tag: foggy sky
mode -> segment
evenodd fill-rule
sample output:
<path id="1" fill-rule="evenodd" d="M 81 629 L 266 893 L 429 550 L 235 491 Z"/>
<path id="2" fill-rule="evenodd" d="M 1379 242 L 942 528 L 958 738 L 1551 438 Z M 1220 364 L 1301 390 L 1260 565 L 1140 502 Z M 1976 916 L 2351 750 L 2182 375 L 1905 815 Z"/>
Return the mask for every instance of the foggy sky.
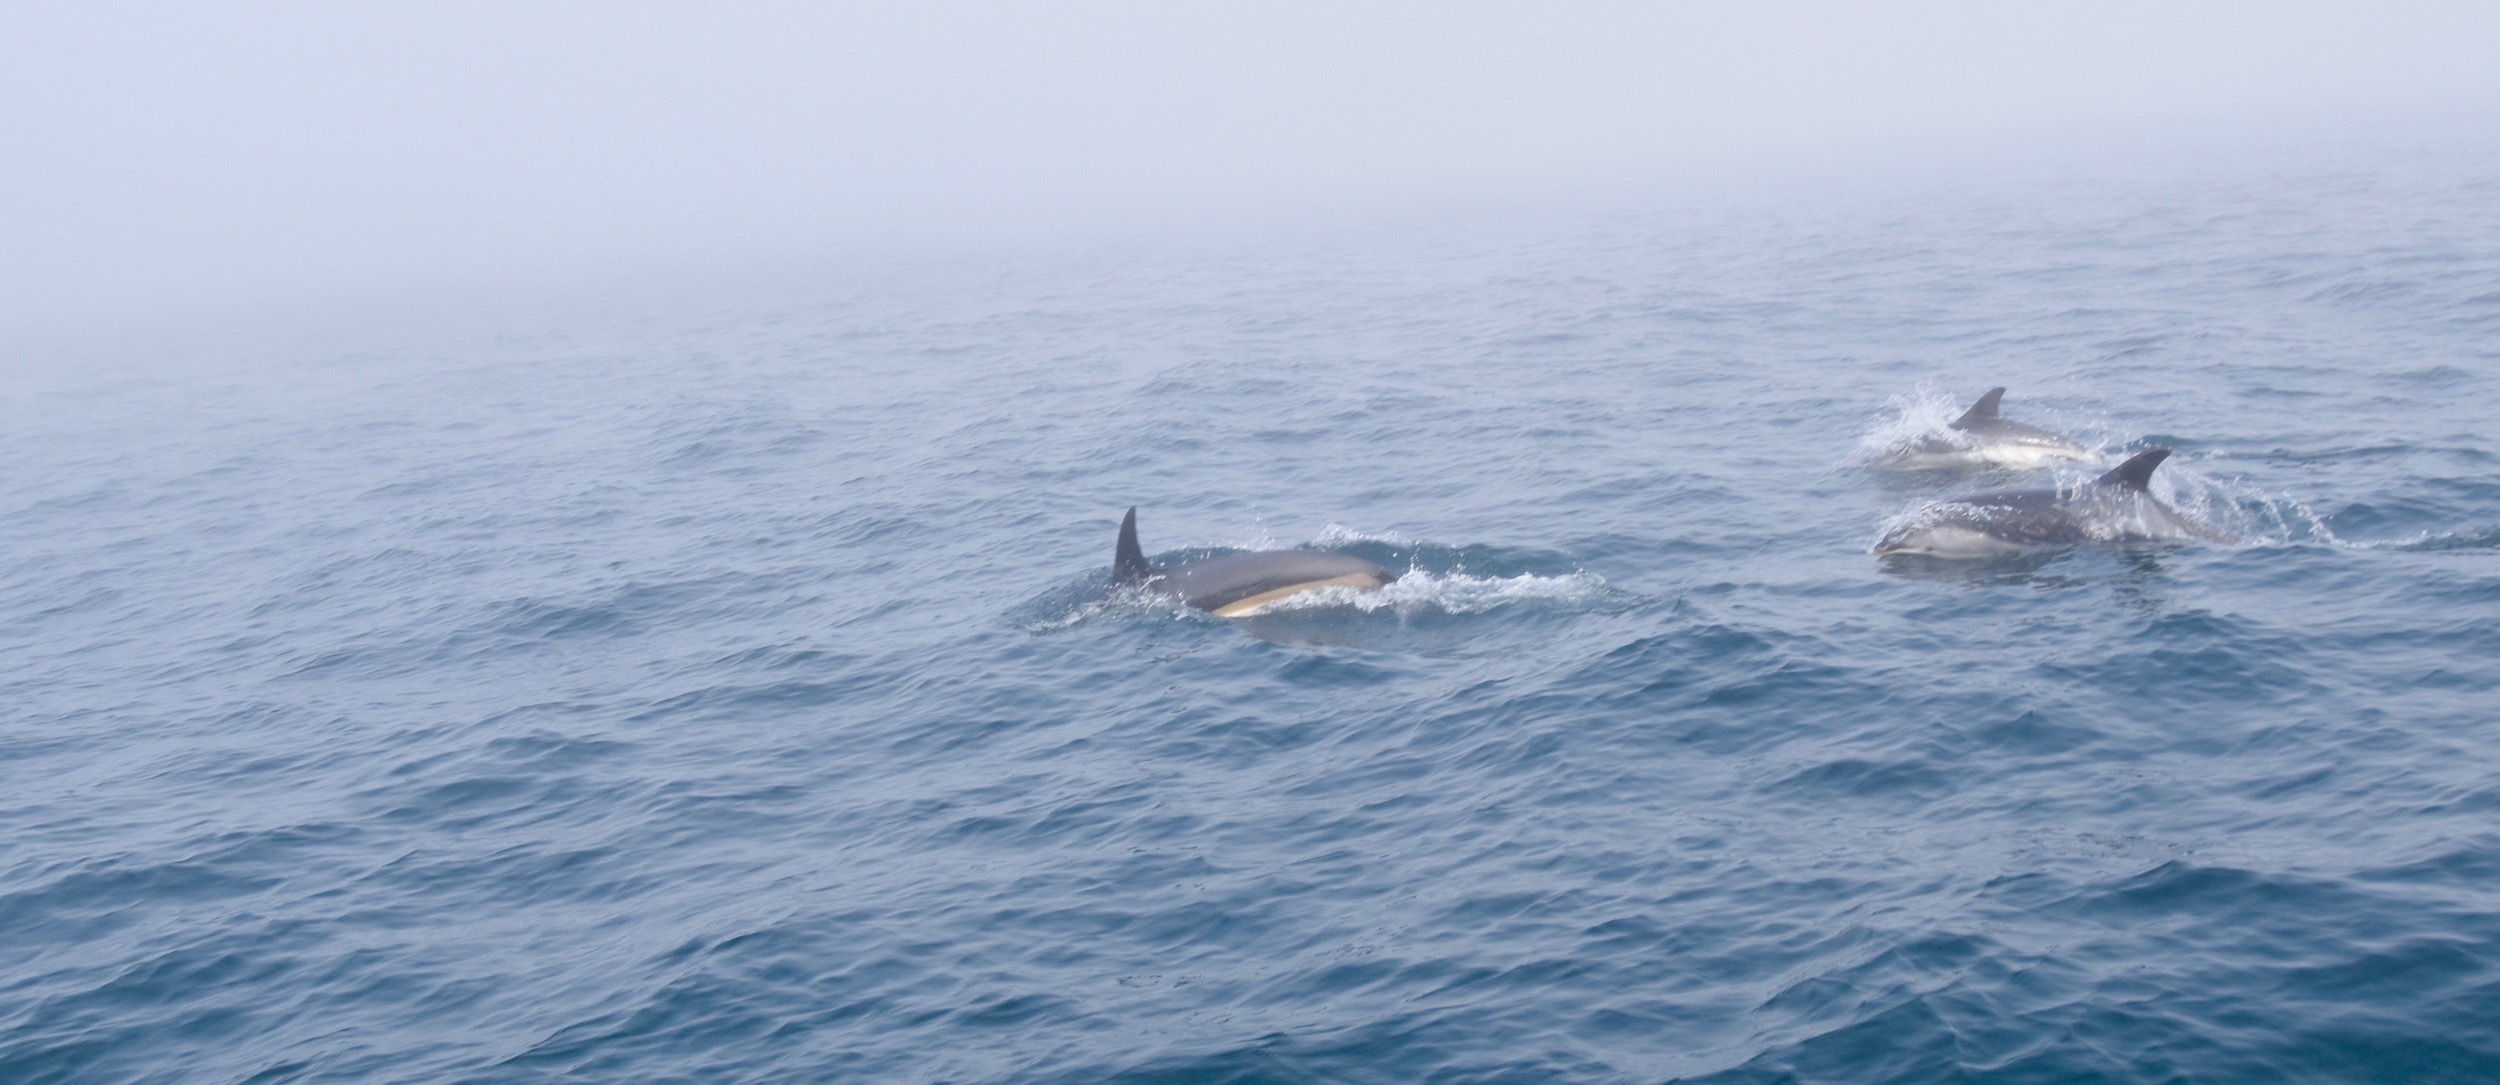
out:
<path id="1" fill-rule="evenodd" d="M 539 280 L 690 259 L 792 253 L 858 239 L 960 238 L 1031 227 L 1403 205 L 1686 179 L 1800 164 L 2202 125 L 2360 127 L 2414 115 L 2500 118 L 2500 5 L 2220 3 L 1616 4 L 638 4 L 613 2 L 108 4 L 9 4 L 0 38 L 0 328 L 446 283 Z"/>

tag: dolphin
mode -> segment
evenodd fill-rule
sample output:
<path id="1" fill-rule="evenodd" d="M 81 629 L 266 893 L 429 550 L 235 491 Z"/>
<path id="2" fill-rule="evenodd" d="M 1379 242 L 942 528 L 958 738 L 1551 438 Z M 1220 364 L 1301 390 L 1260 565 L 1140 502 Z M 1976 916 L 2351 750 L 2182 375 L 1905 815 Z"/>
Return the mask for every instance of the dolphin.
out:
<path id="1" fill-rule="evenodd" d="M 1115 586 L 1138 586 L 1157 594 L 1175 596 L 1188 605 L 1228 618 L 1254 616 L 1286 598 L 1309 591 L 1335 587 L 1372 589 L 1396 580 L 1398 575 L 1375 563 L 1348 555 L 1312 550 L 1278 550 L 1238 553 L 1167 566 L 1149 564 L 1138 543 L 1133 506 L 1122 521 L 1116 546 L 1112 580 Z"/>
<path id="2" fill-rule="evenodd" d="M 2003 419 L 1997 411 L 2006 387 L 1996 387 L 1983 394 L 1964 414 L 1948 425 L 1952 435 L 1928 436 L 1873 458 L 1871 467 L 1905 470 L 1924 470 L 1988 465 L 2028 469 L 2060 461 L 2089 462 L 2098 457 L 2075 440 L 2035 427 Z"/>
<path id="3" fill-rule="evenodd" d="M 2147 488 L 2151 473 L 2171 452 L 2166 447 L 2140 453 L 2092 481 L 2078 487 L 2016 488 L 1989 490 L 1928 504 L 1885 533 L 1873 548 L 1876 556 L 1919 555 L 1947 558 L 1995 557 L 2033 548 L 2088 543 L 2111 544 L 2158 541 L 2234 542 L 2234 537 L 2190 520 L 2152 496 Z"/>

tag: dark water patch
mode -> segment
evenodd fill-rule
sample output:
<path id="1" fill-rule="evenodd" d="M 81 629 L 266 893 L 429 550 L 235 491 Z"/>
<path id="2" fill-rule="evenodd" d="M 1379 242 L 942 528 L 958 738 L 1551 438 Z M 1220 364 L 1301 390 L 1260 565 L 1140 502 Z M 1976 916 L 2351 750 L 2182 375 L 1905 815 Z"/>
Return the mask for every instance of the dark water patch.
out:
<path id="1" fill-rule="evenodd" d="M 163 862 L 140 856 L 120 856 L 81 862 L 68 869 L 13 868 L 9 880 L 20 888 L 0 897 L 0 928 L 33 944 L 53 937 L 91 937 L 129 925 L 125 910 L 150 901 L 173 899 L 196 903 L 208 903 L 252 896 L 280 883 L 274 872 L 237 870 L 219 856 Z"/>
<path id="2" fill-rule="evenodd" d="M 2366 880 L 2379 880 L 2422 885 L 2451 885 L 2462 889 L 2490 884 L 2493 877 L 2500 874 L 2500 840 L 2487 836 L 2465 845 L 2443 849 L 2440 854 L 2359 872 L 2356 877 Z M 2482 792 L 2486 802 L 2500 799 L 2500 788 Z M 2488 807 L 2476 807 L 2469 811 L 2477 813 Z"/>
<path id="3" fill-rule="evenodd" d="M 1786 648 L 1755 632 L 1723 625 L 1706 625 L 1625 644 L 1574 677 L 1573 685 L 1600 691 L 1590 700 L 1611 718 L 1640 720 L 1655 733 L 1723 755 L 1779 744 L 1803 730 L 1840 722 L 1881 702 L 1853 671 L 1811 661 L 1809 645 Z"/>
<path id="4" fill-rule="evenodd" d="M 2312 673 L 2300 666 L 2303 646 L 2286 635 L 2262 633 L 2241 620 L 2202 611 L 2158 615 L 2130 640 L 2131 649 L 2111 651 L 2095 660 L 2043 663 L 2037 673 L 2056 681 L 2073 680 L 2108 695 L 2147 706 L 2189 706 L 2224 699 L 2245 704 L 2300 704 L 2318 692 Z"/>
<path id="5" fill-rule="evenodd" d="M 2411 500 L 2383 498 L 2377 500 L 2354 502 L 2326 513 L 2322 521 L 2340 538 L 2363 541 L 2410 533 L 2425 533 L 2445 519 L 2451 506 L 2428 499 Z"/>
<path id="6" fill-rule="evenodd" d="M 2456 366 L 2442 364 L 2399 370 L 2389 375 L 2391 379 L 2432 388 L 2450 388 L 2479 381 L 2485 379 L 2484 375 Z M 2495 302 L 2500 302 L 2500 293 L 2491 296 Z"/>
<path id="7" fill-rule="evenodd" d="M 2026 757 L 2052 757 L 2085 748 L 2105 737 L 2103 732 L 2066 709 L 2027 708 L 2001 717 L 1989 712 L 1974 726 L 1968 726 L 1968 732 L 1974 740 L 2014 755 Z"/>
<path id="8" fill-rule="evenodd" d="M 1856 758 L 1845 758 L 1806 768 L 1771 785 L 1766 791 L 1809 802 L 1848 798 L 1911 800 L 1932 799 L 1950 794 L 1956 784 L 1953 776 L 1922 762 L 1887 762 Z"/>
<path id="9" fill-rule="evenodd" d="M 820 519 L 820 540 L 828 546 L 865 546 L 892 543 L 931 533 L 936 528 L 917 517 L 902 513 L 877 514 L 866 510 L 852 509 Z"/>
<path id="10" fill-rule="evenodd" d="M 811 681 L 795 680 L 715 686 L 671 695 L 626 718 L 635 722 L 657 722 L 684 718 L 721 717 L 742 717 L 758 711 L 793 711 L 823 709 L 867 697 L 879 696 L 888 682 L 845 680 Z"/>
<path id="11" fill-rule="evenodd" d="M 1908 580 L 1976 587 L 2077 586 L 2082 582 L 2069 578 L 2042 576 L 2046 572 L 2058 567 L 2072 556 L 2069 548 L 2048 548 L 1975 559 L 1943 558 L 1920 554 L 1895 554 L 1876 557 L 1877 568 L 1885 574 Z"/>
<path id="12" fill-rule="evenodd" d="M 2410 279 L 2381 279 L 2357 279 L 2332 285 L 2311 293 L 2306 300 L 2328 304 L 2367 307 L 2382 305 L 2415 296 L 2420 292 L 2420 284 Z"/>

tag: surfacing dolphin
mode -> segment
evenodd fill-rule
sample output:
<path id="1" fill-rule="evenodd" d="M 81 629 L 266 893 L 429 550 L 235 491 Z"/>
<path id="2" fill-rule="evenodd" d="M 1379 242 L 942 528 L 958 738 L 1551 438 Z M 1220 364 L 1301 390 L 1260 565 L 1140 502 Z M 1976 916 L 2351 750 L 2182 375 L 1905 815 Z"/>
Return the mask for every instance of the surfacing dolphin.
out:
<path id="1" fill-rule="evenodd" d="M 1331 587 L 1373 589 L 1396 580 L 1396 574 L 1375 563 L 1348 555 L 1312 550 L 1280 550 L 1227 554 L 1198 561 L 1158 567 L 1148 562 L 1138 544 L 1133 506 L 1123 519 L 1116 546 L 1112 582 L 1119 586 L 1139 585 L 1149 592 L 1177 597 L 1186 604 L 1228 618 L 1253 616 L 1294 595 Z"/>
<path id="2" fill-rule="evenodd" d="M 2035 427 L 2003 419 L 1997 411 L 2006 387 L 1990 389 L 1948 427 L 1955 432 L 1949 436 L 1928 436 L 1873 458 L 1869 466 L 1902 470 L 1927 470 L 1988 465 L 2029 469 L 2060 461 L 2089 462 L 2097 458 L 2092 451 L 2074 440 Z"/>
<path id="3" fill-rule="evenodd" d="M 2233 542 L 2233 536 L 2191 521 L 2148 493 L 2149 475 L 2171 452 L 2157 447 L 2139 454 L 2081 487 L 2015 488 L 1983 491 L 1928 504 L 1882 537 L 1873 550 L 1877 556 L 1918 555 L 1946 558 L 1985 558 L 2050 546 L 2168 541 Z"/>

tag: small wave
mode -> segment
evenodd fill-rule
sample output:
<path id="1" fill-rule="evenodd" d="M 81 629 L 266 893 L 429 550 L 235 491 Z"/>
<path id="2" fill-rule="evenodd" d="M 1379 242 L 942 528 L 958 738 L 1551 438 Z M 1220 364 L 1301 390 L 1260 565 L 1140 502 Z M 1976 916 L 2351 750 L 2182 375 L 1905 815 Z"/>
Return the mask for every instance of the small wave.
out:
<path id="1" fill-rule="evenodd" d="M 2500 550 L 2500 526 L 2476 531 L 2433 533 L 2426 532 L 2416 538 L 2402 541 L 2370 544 L 2355 543 L 2350 545 L 2356 548 L 2385 549 L 2412 552 L 2433 552 L 2487 550 Z"/>
<path id="2" fill-rule="evenodd" d="M 1114 589 L 1107 584 L 1107 574 L 1097 573 L 1046 592 L 1011 611 L 1008 617 L 1028 633 L 1042 634 L 1062 631 L 1080 626 L 1099 617 L 1144 612 L 1150 609 L 1169 610 L 1174 605 L 1169 598 L 1152 596 L 1132 588 Z"/>

